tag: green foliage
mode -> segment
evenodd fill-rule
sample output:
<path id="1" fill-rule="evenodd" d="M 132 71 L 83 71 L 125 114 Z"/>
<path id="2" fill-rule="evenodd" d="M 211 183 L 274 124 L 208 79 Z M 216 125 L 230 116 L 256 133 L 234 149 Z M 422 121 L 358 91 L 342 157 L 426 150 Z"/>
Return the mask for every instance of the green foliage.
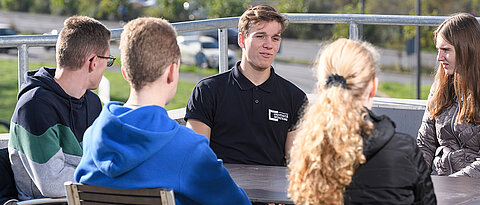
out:
<path id="1" fill-rule="evenodd" d="M 170 21 L 171 22 L 184 21 L 189 20 L 189 13 L 186 9 L 185 11 L 183 4 L 187 1 L 183 0 L 157 0 L 157 6 L 143 9 L 143 13 L 147 16 L 161 17 L 166 19 Z"/>
<path id="2" fill-rule="evenodd" d="M 82 1 L 70 0 L 50 0 L 50 13 L 56 15 L 68 15 L 68 16 L 77 14 L 78 10 L 78 4 Z"/>
<path id="3" fill-rule="evenodd" d="M 0 3 L 1 7 L 8 10 L 19 11 L 29 11 L 29 7 L 32 3 L 33 0 L 1 0 Z"/>
<path id="4" fill-rule="evenodd" d="M 295 1 L 287 0 L 279 0 L 278 6 L 276 6 L 276 8 L 279 12 L 286 13 L 305 13 L 309 11 L 309 5 L 310 1 L 308 0 L 299 0 Z"/>
<path id="5" fill-rule="evenodd" d="M 332 39 L 344 38 L 348 38 L 349 36 L 349 25 L 347 24 L 335 24 L 333 28 L 333 35 Z M 337 13 L 346 14 L 358 14 L 360 11 L 360 3 L 358 2 L 356 3 L 351 3 L 344 6 L 342 10 Z"/>
<path id="6" fill-rule="evenodd" d="M 208 5 L 212 5 L 207 8 L 209 8 L 208 13 L 208 18 L 215 18 L 241 16 L 249 4 L 250 1 L 227 0 L 206 0 L 204 5 L 206 6 Z"/>
<path id="7" fill-rule="evenodd" d="M 47 14 L 50 13 L 50 0 L 34 0 L 33 3 L 33 5 L 29 8 L 29 12 L 36 13 L 43 13 Z"/>
<path id="8" fill-rule="evenodd" d="M 190 1 L 182 0 L 157 0 L 157 6 L 144 8 L 134 4 L 127 0 L 84 0 L 80 1 L 74 0 L 0 0 L 1 9 L 16 11 L 27 11 L 39 13 L 46 13 L 69 16 L 78 14 L 90 16 L 98 19 L 119 20 L 127 21 L 140 16 L 146 16 L 161 17 L 173 22 L 211 18 L 235 16 L 240 16 L 249 5 L 255 5 L 259 3 L 266 3 L 273 6 L 282 13 L 325 13 L 356 14 L 360 13 L 361 0 L 295 0 L 268 0 L 262 1 L 244 0 L 194 0 Z M 397 49 L 404 49 L 406 40 L 415 37 L 416 26 L 388 26 L 364 25 L 364 40 L 383 47 Z M 349 24 L 290 24 L 282 36 L 286 38 L 311 39 L 327 41 L 349 36 Z M 435 16 L 440 15 L 446 16 L 458 12 L 466 12 L 474 14 L 480 14 L 480 0 L 422 0 L 421 15 Z M 365 0 L 365 14 L 415 15 L 415 0 L 402 1 L 396 0 Z M 421 44 L 422 50 L 434 50 L 433 30 L 437 27 L 421 27 Z M 123 16 L 119 8 L 126 8 L 126 12 Z M 188 3 L 189 7 L 184 7 L 184 3 Z"/>

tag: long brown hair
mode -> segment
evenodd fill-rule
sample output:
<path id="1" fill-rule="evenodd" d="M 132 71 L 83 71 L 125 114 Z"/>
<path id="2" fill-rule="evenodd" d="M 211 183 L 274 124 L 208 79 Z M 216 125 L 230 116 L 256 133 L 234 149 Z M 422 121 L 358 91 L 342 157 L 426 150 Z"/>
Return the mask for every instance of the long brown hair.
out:
<path id="1" fill-rule="evenodd" d="M 363 146 L 362 133 L 369 133 L 373 128 L 373 124 L 365 120 L 366 113 L 363 105 L 365 93 L 369 84 L 375 76 L 375 71 L 377 67 L 375 51 L 367 44 L 345 39 L 339 39 L 328 46 L 323 52 L 314 68 L 321 89 L 316 100 L 307 107 L 305 114 L 300 122 L 299 128 L 292 147 L 290 161 L 288 165 L 290 172 L 289 196 L 293 198 L 296 204 L 341 204 L 343 200 L 343 193 L 346 186 L 350 183 L 355 169 L 367 160 L 363 154 Z M 346 81 L 345 87 L 333 86 L 325 86 L 328 77 L 336 74 L 344 77 Z"/>
<path id="2" fill-rule="evenodd" d="M 479 110 L 480 102 L 480 25 L 476 18 L 469 14 L 465 13 L 461 13 L 452 16 L 445 20 L 434 32 L 435 41 L 439 35 L 446 41 L 454 47 L 455 51 L 455 70 L 453 75 L 447 75 L 441 65 L 441 63 L 437 69 L 434 86 L 433 95 L 429 101 L 428 106 L 431 118 L 439 115 L 446 108 L 452 105 L 456 99 L 459 105 L 459 111 L 455 123 L 461 123 L 465 120 L 467 123 L 476 122 L 480 122 Z"/>

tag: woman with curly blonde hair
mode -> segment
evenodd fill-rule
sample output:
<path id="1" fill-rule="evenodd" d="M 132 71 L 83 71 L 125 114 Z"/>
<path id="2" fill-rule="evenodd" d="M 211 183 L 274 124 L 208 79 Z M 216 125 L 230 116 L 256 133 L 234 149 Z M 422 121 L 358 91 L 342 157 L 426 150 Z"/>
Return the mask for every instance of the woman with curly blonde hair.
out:
<path id="1" fill-rule="evenodd" d="M 372 100 L 376 92 L 378 81 L 375 75 L 377 64 L 376 60 L 378 55 L 374 49 L 368 44 L 345 39 L 339 39 L 328 46 L 318 59 L 315 69 L 318 81 L 317 86 L 319 92 L 316 99 L 308 106 L 300 123 L 297 135 L 292 148 L 290 161 L 288 166 L 290 171 L 289 177 L 290 181 L 289 191 L 296 204 L 350 204 L 365 203 L 382 204 L 386 203 L 411 204 L 415 203 L 426 204 L 435 204 L 436 200 L 429 171 L 414 138 L 405 134 L 395 132 L 395 124 L 386 116 L 377 116 L 371 112 Z"/>

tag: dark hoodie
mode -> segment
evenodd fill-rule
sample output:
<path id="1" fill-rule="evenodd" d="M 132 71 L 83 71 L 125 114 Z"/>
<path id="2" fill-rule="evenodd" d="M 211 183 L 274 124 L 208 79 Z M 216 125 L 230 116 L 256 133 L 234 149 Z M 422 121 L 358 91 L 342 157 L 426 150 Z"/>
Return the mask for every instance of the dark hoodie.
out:
<path id="1" fill-rule="evenodd" d="M 363 136 L 364 148 L 364 152 L 367 162 L 359 166 L 353 175 L 351 184 L 347 187 L 344 196 L 345 204 L 436 204 L 436 199 L 429 171 L 421 153 L 417 146 L 414 138 L 405 134 L 395 132 L 395 124 L 386 116 L 376 116 L 369 110 L 367 119 L 373 123 L 375 128 L 373 133 L 367 136 Z"/>
<path id="2" fill-rule="evenodd" d="M 9 146 L 10 159 L 18 191 L 20 200 L 47 197 L 61 197 L 66 195 L 62 184 L 66 181 L 73 181 L 73 173 L 82 155 L 82 148 L 81 144 L 84 131 L 90 126 L 101 111 L 101 104 L 97 95 L 88 90 L 79 100 L 70 96 L 54 81 L 55 70 L 43 67 L 39 70 L 27 72 L 26 81 L 22 86 L 18 95 L 18 101 L 11 122 Z"/>

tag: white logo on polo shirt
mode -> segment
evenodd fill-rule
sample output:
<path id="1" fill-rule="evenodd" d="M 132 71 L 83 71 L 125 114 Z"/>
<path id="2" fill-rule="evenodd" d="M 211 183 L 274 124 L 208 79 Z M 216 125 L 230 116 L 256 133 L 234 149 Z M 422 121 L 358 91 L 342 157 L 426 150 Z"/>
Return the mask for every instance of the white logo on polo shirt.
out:
<path id="1" fill-rule="evenodd" d="M 267 110 L 269 111 L 268 114 L 269 120 L 274 121 L 282 120 L 283 121 L 288 121 L 288 113 L 286 113 L 270 109 Z"/>

